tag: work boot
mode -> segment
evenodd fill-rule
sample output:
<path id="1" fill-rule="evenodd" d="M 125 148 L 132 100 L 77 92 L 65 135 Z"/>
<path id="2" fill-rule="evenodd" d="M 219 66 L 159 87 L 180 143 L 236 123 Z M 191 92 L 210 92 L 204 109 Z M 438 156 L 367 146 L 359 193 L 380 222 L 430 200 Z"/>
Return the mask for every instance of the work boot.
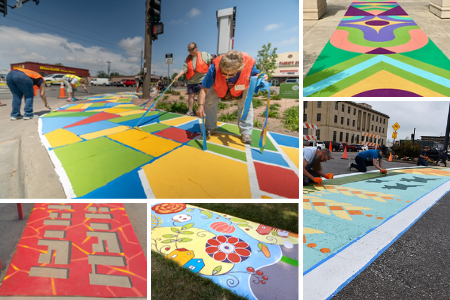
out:
<path id="1" fill-rule="evenodd" d="M 184 115 L 189 116 L 194 116 L 194 115 L 193 111 L 189 111 Z"/>
<path id="2" fill-rule="evenodd" d="M 348 168 L 347 167 L 348 171 L 351 171 L 351 164 L 353 163 L 349 163 Z"/>
<path id="3" fill-rule="evenodd" d="M 40 117 L 38 115 L 34 115 L 32 116 L 24 116 L 23 118 L 24 120 L 28 120 L 38 118 Z"/>
<path id="4" fill-rule="evenodd" d="M 11 116 L 11 121 L 13 121 L 18 120 L 24 118 L 22 117 L 24 116 L 20 115 L 16 117 Z"/>
<path id="5" fill-rule="evenodd" d="M 245 144 L 252 144 L 252 140 L 251 135 L 247 134 L 242 134 L 241 139 L 241 141 Z"/>
<path id="6" fill-rule="evenodd" d="M 216 129 L 211 129 L 213 130 L 206 130 L 206 137 L 210 137 L 212 135 L 216 133 Z M 203 131 L 202 133 L 202 138 L 203 136 Z"/>

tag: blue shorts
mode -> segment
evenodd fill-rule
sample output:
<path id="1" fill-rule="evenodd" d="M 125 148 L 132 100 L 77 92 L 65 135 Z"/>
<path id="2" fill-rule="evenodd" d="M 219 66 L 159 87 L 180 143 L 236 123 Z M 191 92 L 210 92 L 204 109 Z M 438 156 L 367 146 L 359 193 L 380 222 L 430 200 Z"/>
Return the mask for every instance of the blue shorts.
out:
<path id="1" fill-rule="evenodd" d="M 191 95 L 196 93 L 200 93 L 200 92 L 202 88 L 202 84 L 200 83 L 196 84 L 189 84 L 187 85 L 187 89 L 188 95 Z"/>

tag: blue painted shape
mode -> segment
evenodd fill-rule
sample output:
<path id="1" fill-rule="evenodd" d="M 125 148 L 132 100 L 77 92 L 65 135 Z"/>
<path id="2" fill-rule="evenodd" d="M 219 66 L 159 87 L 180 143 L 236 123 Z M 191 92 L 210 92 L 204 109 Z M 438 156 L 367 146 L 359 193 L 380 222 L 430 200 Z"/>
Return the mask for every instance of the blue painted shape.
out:
<path id="1" fill-rule="evenodd" d="M 296 148 L 298 149 L 299 147 L 299 138 L 281 134 L 275 133 L 270 132 L 270 135 L 275 141 L 278 145 L 286 146 Z"/>
<path id="2" fill-rule="evenodd" d="M 55 117 L 51 117 L 53 118 L 41 118 L 42 122 L 42 134 L 44 134 L 48 133 L 57 129 L 63 128 L 65 126 L 70 125 L 83 120 L 87 118 L 88 117 L 59 117 L 61 118 Z"/>
<path id="3" fill-rule="evenodd" d="M 265 162 L 278 165 L 288 167 L 289 169 L 289 165 L 280 154 L 268 151 L 261 153 L 257 150 L 252 148 L 251 151 L 252 156 L 253 160 L 262 161 L 260 162 Z"/>
<path id="4" fill-rule="evenodd" d="M 121 176 L 110 182 L 104 186 L 97 189 L 77 199 L 93 199 L 97 198 L 104 199 L 146 199 L 147 197 L 142 186 L 141 181 L 139 177 L 138 172 L 140 168 L 134 170 Z"/>
<path id="5" fill-rule="evenodd" d="M 199 273 L 201 269 L 205 266 L 203 259 L 199 258 L 193 258 L 187 262 L 183 267 L 184 267 L 195 273 Z"/>
<path id="6" fill-rule="evenodd" d="M 120 125 L 107 121 L 103 120 L 105 121 L 100 121 L 92 123 L 66 128 L 65 129 L 76 134 L 77 135 L 81 135 L 98 131 L 102 130 L 116 127 L 120 126 Z"/>
<path id="7" fill-rule="evenodd" d="M 151 115 L 147 116 L 140 121 L 139 123 L 139 127 L 140 127 L 147 124 L 159 122 L 159 114 L 154 114 L 156 115 Z M 132 120 L 125 121 L 117 124 L 124 125 L 128 126 L 133 127 L 136 125 L 136 119 L 132 119 Z"/>
<path id="8" fill-rule="evenodd" d="M 176 127 L 187 131 L 189 131 L 193 133 L 197 133 L 201 132 L 200 124 L 199 123 L 199 118 L 198 120 L 194 120 L 188 123 L 178 126 Z"/>

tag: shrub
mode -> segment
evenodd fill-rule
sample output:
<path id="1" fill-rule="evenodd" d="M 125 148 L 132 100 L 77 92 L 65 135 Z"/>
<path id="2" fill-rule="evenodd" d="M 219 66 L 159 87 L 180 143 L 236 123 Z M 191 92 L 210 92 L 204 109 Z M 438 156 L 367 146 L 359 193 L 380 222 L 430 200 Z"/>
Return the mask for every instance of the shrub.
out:
<path id="1" fill-rule="evenodd" d="M 182 96 L 180 96 L 179 99 L 182 100 L 185 98 Z"/>
<path id="2" fill-rule="evenodd" d="M 281 100 L 281 98 L 279 94 L 277 95 L 271 95 L 271 100 Z"/>
<path id="3" fill-rule="evenodd" d="M 263 101 L 260 99 L 254 99 L 252 100 L 253 108 L 255 109 L 260 107 L 264 105 Z"/>
<path id="4" fill-rule="evenodd" d="M 270 106 L 270 110 L 278 111 L 281 106 L 280 104 L 271 104 Z"/>
<path id="5" fill-rule="evenodd" d="M 238 118 L 238 114 L 237 110 L 236 110 L 231 113 L 221 114 L 218 118 L 219 121 L 223 122 L 236 121 Z"/>
<path id="6" fill-rule="evenodd" d="M 263 96 L 268 97 L 268 91 L 267 90 L 261 91 L 262 90 L 258 91 L 258 96 Z"/>
<path id="7" fill-rule="evenodd" d="M 421 148 L 420 144 L 416 143 L 412 144 L 411 140 L 407 140 L 398 145 L 393 146 L 393 152 L 400 157 L 418 157 L 420 153 L 421 149 Z"/>
<path id="8" fill-rule="evenodd" d="M 170 110 L 171 105 L 168 103 L 162 102 L 158 102 L 156 105 L 156 109 L 169 110 Z"/>
<path id="9" fill-rule="evenodd" d="M 268 116 L 270 118 L 279 118 L 280 116 L 279 117 L 279 112 L 277 110 L 273 110 L 269 109 Z M 265 110 L 261 115 L 261 117 L 264 117 L 265 119 Z"/>
<path id="10" fill-rule="evenodd" d="M 253 126 L 253 127 L 262 128 L 263 124 L 263 123 L 258 120 L 260 119 L 256 119 L 255 121 L 254 119 Z"/>
<path id="11" fill-rule="evenodd" d="M 218 108 L 220 110 L 222 110 L 228 108 L 228 105 L 226 103 L 220 102 L 219 101 Z"/>
<path id="12" fill-rule="evenodd" d="M 284 111 L 283 121 L 286 129 L 293 131 L 299 131 L 299 106 L 294 106 Z"/>
<path id="13" fill-rule="evenodd" d="M 174 102 L 171 106 L 169 110 L 168 111 L 170 112 L 184 114 L 188 111 L 188 107 L 186 103 L 182 102 Z"/>
<path id="14" fill-rule="evenodd" d="M 163 100 L 167 100 L 169 97 L 170 96 L 165 96 L 164 95 Z"/>

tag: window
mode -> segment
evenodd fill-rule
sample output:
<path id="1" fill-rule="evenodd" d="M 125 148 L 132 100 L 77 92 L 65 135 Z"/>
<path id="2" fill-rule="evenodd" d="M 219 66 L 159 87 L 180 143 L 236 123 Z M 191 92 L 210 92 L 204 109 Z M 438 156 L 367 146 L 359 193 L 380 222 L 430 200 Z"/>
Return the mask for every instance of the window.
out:
<path id="1" fill-rule="evenodd" d="M 318 101 L 317 104 L 317 108 L 321 108 L 321 102 L 323 101 Z"/>
<path id="2" fill-rule="evenodd" d="M 382 132 L 384 133 L 384 127 Z"/>
<path id="3" fill-rule="evenodd" d="M 352 126 L 355 127 L 355 120 L 352 121 Z"/>
<path id="4" fill-rule="evenodd" d="M 346 105 L 342 104 L 342 112 L 345 112 L 345 106 Z"/>
<path id="5" fill-rule="evenodd" d="M 381 133 L 381 125 L 379 128 L 379 132 Z"/>
<path id="6" fill-rule="evenodd" d="M 378 127 L 376 125 L 375 128 L 375 133 L 377 131 Z"/>
<path id="7" fill-rule="evenodd" d="M 334 117 L 334 123 L 337 123 L 337 118 L 338 118 L 336 114 Z"/>
<path id="8" fill-rule="evenodd" d="M 346 143 L 348 143 L 349 137 L 349 133 L 346 133 Z"/>
<path id="9" fill-rule="evenodd" d="M 372 121 L 374 121 L 374 115 L 372 115 Z"/>
<path id="10" fill-rule="evenodd" d="M 354 144 L 354 134 L 352 134 L 351 140 L 351 144 Z"/>
<path id="11" fill-rule="evenodd" d="M 386 119 L 384 119 L 383 122 L 384 125 L 385 123 Z"/>
<path id="12" fill-rule="evenodd" d="M 335 110 L 338 110 L 338 102 L 336 102 L 335 105 Z"/>
<path id="13" fill-rule="evenodd" d="M 378 122 L 378 117 L 377 115 L 376 122 Z"/>
<path id="14" fill-rule="evenodd" d="M 344 122 L 344 117 L 341 117 L 341 123 L 343 126 Z"/>
<path id="15" fill-rule="evenodd" d="M 347 118 L 347 126 L 351 125 L 350 124 L 350 119 Z"/>
<path id="16" fill-rule="evenodd" d="M 351 108 L 352 107 L 348 106 L 348 114 L 352 113 L 351 112 Z"/>
<path id="17" fill-rule="evenodd" d="M 308 101 L 304 101 L 304 109 L 308 109 L 307 108 Z"/>
<path id="18" fill-rule="evenodd" d="M 303 122 L 307 122 L 307 114 L 304 114 L 303 118 Z"/>
<path id="19" fill-rule="evenodd" d="M 321 121 L 321 113 L 318 113 L 317 116 L 317 121 Z"/>
<path id="20" fill-rule="evenodd" d="M 371 131 L 373 131 L 373 127 L 374 125 L 371 126 Z"/>
<path id="21" fill-rule="evenodd" d="M 317 129 L 316 132 L 316 136 L 317 140 L 320 140 L 320 129 Z"/>
<path id="22" fill-rule="evenodd" d="M 343 140 L 343 132 L 340 132 L 340 137 L 339 141 L 342 142 Z"/>
<path id="23" fill-rule="evenodd" d="M 354 108 L 353 113 L 353 115 L 356 115 L 356 108 Z"/>
<path id="24" fill-rule="evenodd" d="M 356 138 L 356 142 L 358 145 L 359 141 L 359 135 L 357 135 Z"/>
<path id="25" fill-rule="evenodd" d="M 384 145 L 384 139 L 381 140 L 381 145 Z"/>
<path id="26" fill-rule="evenodd" d="M 336 141 L 336 131 L 333 131 L 333 141 Z"/>

